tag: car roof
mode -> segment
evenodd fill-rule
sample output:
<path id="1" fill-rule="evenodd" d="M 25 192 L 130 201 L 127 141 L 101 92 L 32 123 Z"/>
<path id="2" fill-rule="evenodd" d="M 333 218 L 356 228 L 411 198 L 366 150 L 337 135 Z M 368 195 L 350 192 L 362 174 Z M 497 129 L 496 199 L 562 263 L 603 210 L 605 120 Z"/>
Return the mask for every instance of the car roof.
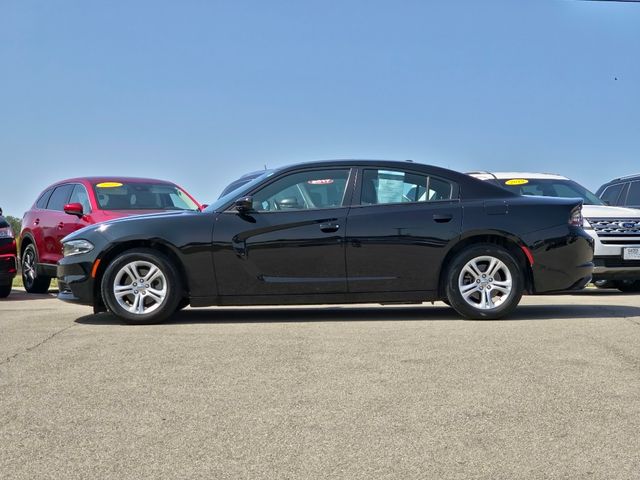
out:
<path id="1" fill-rule="evenodd" d="M 150 178 L 133 177 L 111 176 L 91 176 L 89 177 L 76 177 L 55 182 L 52 186 L 67 183 L 76 183 L 83 182 L 94 183 L 111 182 L 134 183 L 158 183 L 174 185 L 174 183 L 169 181 Z"/>
<path id="2" fill-rule="evenodd" d="M 333 168 L 342 166 L 347 167 L 369 167 L 396 169 L 406 169 L 430 175 L 438 176 L 456 182 L 464 193 L 465 198 L 472 198 L 491 197 L 498 198 L 518 196 L 512 192 L 495 185 L 480 180 L 460 172 L 432 165 L 415 162 L 411 160 L 398 161 L 394 160 L 350 159 L 338 159 L 334 160 L 319 160 L 292 164 L 270 169 L 275 175 L 306 168 Z"/>
<path id="3" fill-rule="evenodd" d="M 519 178 L 530 179 L 542 179 L 565 180 L 570 180 L 566 177 L 561 175 L 549 173 L 527 172 L 518 172 L 510 171 L 499 172 L 477 171 L 467 172 L 468 175 L 484 180 L 495 179 L 501 180 L 504 179 L 515 179 Z"/>
<path id="4" fill-rule="evenodd" d="M 613 183 L 627 181 L 635 180 L 640 179 L 640 173 L 635 173 L 637 174 L 633 174 L 615 178 L 605 183 L 604 185 L 607 185 Z"/>

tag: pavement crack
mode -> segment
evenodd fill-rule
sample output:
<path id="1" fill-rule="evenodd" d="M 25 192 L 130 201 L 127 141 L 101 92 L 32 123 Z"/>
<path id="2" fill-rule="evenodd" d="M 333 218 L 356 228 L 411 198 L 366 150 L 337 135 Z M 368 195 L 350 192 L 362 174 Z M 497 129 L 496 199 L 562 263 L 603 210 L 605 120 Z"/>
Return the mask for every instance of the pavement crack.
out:
<path id="1" fill-rule="evenodd" d="M 42 346 L 60 334 L 74 327 L 79 326 L 76 324 L 72 324 L 53 333 L 38 343 L 29 347 L 6 358 L 0 362 L 0 366 L 7 364 L 16 358 L 21 355 L 32 351 Z"/>

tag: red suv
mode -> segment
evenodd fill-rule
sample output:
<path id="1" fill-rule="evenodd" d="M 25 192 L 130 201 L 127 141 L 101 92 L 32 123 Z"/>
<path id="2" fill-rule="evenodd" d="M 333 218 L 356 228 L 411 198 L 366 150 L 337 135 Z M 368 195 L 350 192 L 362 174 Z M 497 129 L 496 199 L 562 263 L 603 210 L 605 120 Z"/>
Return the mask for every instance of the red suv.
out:
<path id="1" fill-rule="evenodd" d="M 170 210 L 200 210 L 202 206 L 182 188 L 170 182 L 145 178 L 92 177 L 70 179 L 55 183 L 44 190 L 29 211 L 24 214 L 20 239 L 20 255 L 23 283 L 26 291 L 30 293 L 43 293 L 47 291 L 52 277 L 56 277 L 56 263 L 62 256 L 61 240 L 72 232 L 89 225 L 121 217 Z"/>

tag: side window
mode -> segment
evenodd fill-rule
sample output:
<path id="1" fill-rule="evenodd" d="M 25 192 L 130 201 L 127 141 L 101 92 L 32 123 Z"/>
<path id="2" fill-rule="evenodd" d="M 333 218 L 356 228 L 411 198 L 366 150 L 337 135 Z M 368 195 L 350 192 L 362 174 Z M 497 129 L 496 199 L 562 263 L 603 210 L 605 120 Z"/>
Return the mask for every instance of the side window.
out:
<path id="1" fill-rule="evenodd" d="M 631 206 L 640 206 L 640 181 L 635 181 L 630 183 L 629 191 L 627 197 L 626 205 Z"/>
<path id="2" fill-rule="evenodd" d="M 41 209 L 45 209 L 47 205 L 49 199 L 53 191 L 53 189 L 48 189 L 40 196 L 36 202 L 36 208 Z"/>
<path id="3" fill-rule="evenodd" d="M 362 176 L 361 203 L 367 205 L 398 203 L 406 203 L 448 200 L 452 198 L 453 187 L 450 182 L 434 177 L 407 172 L 391 170 L 381 170 L 365 169 Z"/>
<path id="4" fill-rule="evenodd" d="M 610 205 L 616 205 L 619 195 L 623 187 L 623 184 L 617 184 L 608 187 L 602 192 L 601 198 L 604 202 Z"/>
<path id="5" fill-rule="evenodd" d="M 76 184 L 73 189 L 71 196 L 68 203 L 80 203 L 83 208 L 83 213 L 86 214 L 91 212 L 91 207 L 89 197 L 85 187 L 79 184 Z"/>
<path id="6" fill-rule="evenodd" d="M 70 184 L 56 187 L 53 191 L 47 205 L 47 209 L 52 210 L 63 211 L 65 203 L 67 204 L 74 186 Z"/>
<path id="7" fill-rule="evenodd" d="M 257 211 L 276 211 L 310 209 L 333 208 L 342 206 L 344 194 L 349 174 L 349 169 L 311 171 L 292 174 L 277 180 L 253 195 L 254 202 L 252 207 Z"/>
<path id="8" fill-rule="evenodd" d="M 428 187 L 428 200 L 431 201 L 448 200 L 452 199 L 453 188 L 452 184 L 447 181 L 433 177 L 430 177 Z"/>

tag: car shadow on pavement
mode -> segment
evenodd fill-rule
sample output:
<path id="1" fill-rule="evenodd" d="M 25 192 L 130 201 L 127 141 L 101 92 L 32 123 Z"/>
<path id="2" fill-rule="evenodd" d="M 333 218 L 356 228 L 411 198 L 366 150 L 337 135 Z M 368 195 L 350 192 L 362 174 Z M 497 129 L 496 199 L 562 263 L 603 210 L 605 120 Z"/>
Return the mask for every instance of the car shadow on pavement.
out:
<path id="1" fill-rule="evenodd" d="M 177 313 L 165 323 L 180 324 L 282 323 L 376 321 L 384 322 L 403 321 L 450 321 L 454 320 L 465 321 L 453 309 L 440 304 L 433 306 L 389 307 L 331 307 L 253 308 L 217 308 L 187 309 Z M 506 319 L 496 321 L 501 322 L 529 320 L 568 320 L 594 318 L 602 320 L 631 317 L 640 317 L 640 308 L 620 305 L 588 305 L 557 304 L 553 305 L 523 305 L 518 307 L 515 312 Z M 102 325 L 125 324 L 116 317 L 107 313 L 79 317 L 76 322 L 81 324 Z"/>
<path id="2" fill-rule="evenodd" d="M 13 288 L 9 296 L 0 300 L 0 302 L 15 302 L 37 300 L 43 300 L 52 299 L 57 298 L 58 290 L 49 290 L 49 292 L 45 294 L 38 294 L 28 293 L 24 290 L 20 290 Z"/>

